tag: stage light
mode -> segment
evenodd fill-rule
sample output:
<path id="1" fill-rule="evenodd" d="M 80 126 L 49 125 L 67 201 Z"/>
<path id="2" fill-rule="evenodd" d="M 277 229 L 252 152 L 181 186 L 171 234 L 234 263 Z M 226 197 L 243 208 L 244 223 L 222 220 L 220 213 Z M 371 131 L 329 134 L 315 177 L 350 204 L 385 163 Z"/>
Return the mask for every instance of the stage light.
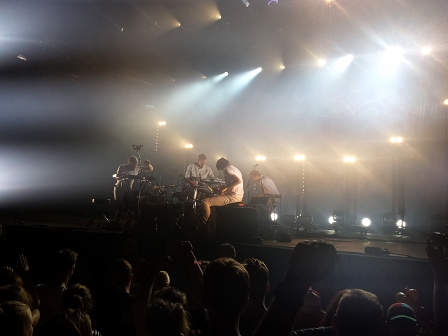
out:
<path id="1" fill-rule="evenodd" d="M 221 15 L 217 14 L 219 15 L 216 15 L 216 17 L 218 20 L 222 18 Z"/>
<path id="2" fill-rule="evenodd" d="M 352 163 L 356 161 L 356 158 L 353 156 L 348 156 L 344 157 L 344 162 L 348 163 Z"/>
<path id="3" fill-rule="evenodd" d="M 185 148 L 188 149 L 189 149 L 193 148 L 193 144 L 185 144 Z"/>
<path id="4" fill-rule="evenodd" d="M 365 227 L 369 227 L 371 224 L 371 220 L 368 218 L 363 218 L 361 222 L 362 226 Z"/>
<path id="5" fill-rule="evenodd" d="M 391 143 L 401 143 L 403 142 L 403 138 L 401 137 L 391 137 L 390 140 Z"/>
<path id="6" fill-rule="evenodd" d="M 22 55 L 18 55 L 17 58 L 22 60 L 25 61 L 26 61 L 26 57 Z"/>
<path id="7" fill-rule="evenodd" d="M 254 69 L 255 74 L 256 73 L 260 73 L 262 71 L 262 67 L 257 67 L 259 68 Z"/>
<path id="8" fill-rule="evenodd" d="M 350 55 L 347 55 L 338 59 L 331 68 L 337 73 L 339 73 L 345 70 L 350 64 L 353 60 L 354 56 L 352 54 L 348 54 Z"/>
<path id="9" fill-rule="evenodd" d="M 166 124 L 166 122 L 164 121 L 159 121 L 158 124 L 158 126 L 165 126 Z"/>
<path id="10" fill-rule="evenodd" d="M 228 72 L 224 72 L 224 76 L 228 76 L 230 74 Z"/>
<path id="11" fill-rule="evenodd" d="M 389 70 L 397 66 L 399 63 L 403 58 L 402 56 L 403 52 L 402 48 L 398 46 L 392 46 L 386 48 L 382 55 L 383 67 Z"/>
<path id="12" fill-rule="evenodd" d="M 430 54 L 431 52 L 432 51 L 430 46 L 426 46 L 422 48 L 421 53 L 422 55 L 426 55 L 425 56 Z"/>
<path id="13" fill-rule="evenodd" d="M 270 217 L 272 221 L 276 221 L 278 218 L 278 214 L 276 213 L 271 213 Z"/>
<path id="14" fill-rule="evenodd" d="M 400 229 L 405 228 L 406 226 L 406 222 L 402 220 L 398 220 L 396 223 L 396 226 Z"/>
<path id="15" fill-rule="evenodd" d="M 448 99 L 445 99 L 443 103 L 443 104 L 447 106 L 448 104 Z"/>
<path id="16" fill-rule="evenodd" d="M 335 221 L 333 217 L 334 216 L 330 216 L 328 221 L 329 221 L 330 224 L 333 224 Z"/>
<path id="17" fill-rule="evenodd" d="M 324 67 L 326 64 L 326 60 L 324 59 L 319 59 L 317 62 L 317 66 L 322 67 Z"/>
<path id="18" fill-rule="evenodd" d="M 303 161 L 305 160 L 305 156 L 303 155 L 296 155 L 294 158 L 295 161 Z"/>
<path id="19" fill-rule="evenodd" d="M 280 67 L 281 70 L 284 70 L 285 68 L 284 64 L 283 66 L 282 64 Z"/>
<path id="20" fill-rule="evenodd" d="M 266 157 L 264 156 L 260 155 L 256 157 L 256 160 L 259 161 L 265 161 L 266 159 Z"/>

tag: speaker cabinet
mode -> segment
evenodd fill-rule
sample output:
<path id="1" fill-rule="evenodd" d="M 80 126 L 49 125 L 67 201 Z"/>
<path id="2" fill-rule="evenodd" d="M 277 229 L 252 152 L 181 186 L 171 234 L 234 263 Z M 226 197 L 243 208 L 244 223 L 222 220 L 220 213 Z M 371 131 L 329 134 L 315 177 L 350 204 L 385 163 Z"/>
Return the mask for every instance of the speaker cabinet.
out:
<path id="1" fill-rule="evenodd" d="M 208 224 L 207 237 L 210 239 L 216 239 L 236 242 L 245 241 L 258 235 L 257 221 L 258 217 L 256 208 L 245 207 L 216 206 L 218 207 L 212 207 L 212 213 Z"/>

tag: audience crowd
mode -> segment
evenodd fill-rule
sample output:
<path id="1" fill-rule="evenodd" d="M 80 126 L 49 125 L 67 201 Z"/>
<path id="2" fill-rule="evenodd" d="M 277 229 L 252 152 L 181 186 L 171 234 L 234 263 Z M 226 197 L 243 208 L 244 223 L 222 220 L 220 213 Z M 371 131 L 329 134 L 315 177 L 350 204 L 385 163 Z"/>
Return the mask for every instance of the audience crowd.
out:
<path id="1" fill-rule="evenodd" d="M 236 250 L 230 243 L 219 246 L 218 259 L 207 261 L 197 259 L 191 243 L 186 241 L 180 243 L 176 253 L 151 263 L 140 256 L 136 241 L 126 240 L 122 245 L 121 258 L 111 261 L 109 267 L 109 284 L 103 292 L 93 293 L 84 284 L 71 282 L 79 257 L 75 251 L 65 249 L 57 251 L 48 262 L 52 264 L 45 283 L 37 284 L 33 283 L 26 256 L 17 255 L 17 262 L 8 264 L 13 258 L 3 258 L 0 273 L 0 335 L 17 336 L 48 336 L 59 335 L 88 336 L 92 335 L 113 336 L 177 336 L 181 335 L 252 336 L 297 336 L 302 335 L 371 336 L 382 335 L 401 336 L 424 335 L 448 335 L 448 263 L 443 247 L 434 245 L 428 239 L 426 250 L 434 274 L 433 319 L 419 303 L 417 290 L 406 288 L 405 293 L 397 293 L 395 304 L 383 308 L 375 294 L 359 288 L 348 288 L 335 293 L 333 298 L 324 298 L 328 305 L 322 307 L 323 300 L 318 292 L 312 288 L 314 284 L 331 273 L 338 262 L 338 257 L 334 246 L 328 243 L 315 241 L 298 243 L 292 252 L 283 281 L 275 288 L 270 287 L 268 266 L 262 261 L 251 257 L 239 263 L 236 259 Z M 174 278 L 180 278 L 183 273 L 182 290 L 174 286 Z M 274 297 L 268 306 L 265 300 L 265 294 L 272 290 Z"/>

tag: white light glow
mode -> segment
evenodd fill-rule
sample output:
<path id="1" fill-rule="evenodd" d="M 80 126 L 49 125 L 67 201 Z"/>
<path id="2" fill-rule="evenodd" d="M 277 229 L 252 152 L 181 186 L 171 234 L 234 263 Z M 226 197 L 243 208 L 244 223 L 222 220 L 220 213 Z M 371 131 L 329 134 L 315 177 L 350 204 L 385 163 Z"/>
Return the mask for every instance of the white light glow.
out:
<path id="1" fill-rule="evenodd" d="M 294 158 L 295 161 L 304 161 L 305 159 L 305 155 L 296 155 Z"/>
<path id="2" fill-rule="evenodd" d="M 348 55 L 343 57 L 337 60 L 332 67 L 335 72 L 338 73 L 343 72 L 350 64 L 353 60 L 354 56 L 351 54 Z"/>
<path id="3" fill-rule="evenodd" d="M 391 137 L 390 140 L 391 143 L 401 143 L 403 142 L 403 138 L 401 137 Z"/>
<path id="4" fill-rule="evenodd" d="M 260 155 L 256 157 L 256 160 L 259 161 L 265 161 L 266 159 L 266 157 L 262 155 Z"/>
<path id="5" fill-rule="evenodd" d="M 272 221 L 276 221 L 278 218 L 278 214 L 276 213 L 271 213 L 271 215 L 270 216 Z"/>
<path id="6" fill-rule="evenodd" d="M 166 124 L 166 122 L 164 121 L 159 121 L 158 124 L 158 126 L 165 126 Z"/>
<path id="7" fill-rule="evenodd" d="M 448 99 L 445 99 L 443 103 L 444 105 L 448 105 Z"/>
<path id="8" fill-rule="evenodd" d="M 369 227 L 371 224 L 371 220 L 368 218 L 363 218 L 361 222 L 364 227 Z"/>
<path id="9" fill-rule="evenodd" d="M 334 216 L 330 216 L 328 221 L 329 221 L 330 224 L 333 224 L 335 221 L 333 217 Z"/>
<path id="10" fill-rule="evenodd" d="M 427 55 L 431 54 L 431 50 L 432 51 L 430 46 L 426 46 L 422 48 L 421 53 L 423 55 Z"/>
<path id="11" fill-rule="evenodd" d="M 382 67 L 386 70 L 392 70 L 398 66 L 399 64 L 403 59 L 403 51 L 401 47 L 397 46 L 390 46 L 392 47 L 387 47 L 385 51 L 382 54 Z"/>
<path id="12" fill-rule="evenodd" d="M 189 149 L 193 148 L 193 144 L 185 144 L 185 148 L 188 149 Z"/>
<path id="13" fill-rule="evenodd" d="M 283 66 L 282 64 L 280 67 L 281 70 L 284 70 L 285 68 L 284 64 Z"/>
<path id="14" fill-rule="evenodd" d="M 348 163 L 352 163 L 356 161 L 356 158 L 353 156 L 348 156 L 344 157 L 344 162 Z"/>
<path id="15" fill-rule="evenodd" d="M 26 57 L 22 55 L 18 55 L 17 58 L 22 60 L 25 61 L 26 61 Z"/>
<path id="16" fill-rule="evenodd" d="M 406 226 L 406 222 L 401 220 L 398 220 L 396 223 L 397 227 L 400 228 L 405 228 Z"/>
<path id="17" fill-rule="evenodd" d="M 324 67 L 326 64 L 326 60 L 324 59 L 319 59 L 317 62 L 317 66 L 322 67 Z"/>

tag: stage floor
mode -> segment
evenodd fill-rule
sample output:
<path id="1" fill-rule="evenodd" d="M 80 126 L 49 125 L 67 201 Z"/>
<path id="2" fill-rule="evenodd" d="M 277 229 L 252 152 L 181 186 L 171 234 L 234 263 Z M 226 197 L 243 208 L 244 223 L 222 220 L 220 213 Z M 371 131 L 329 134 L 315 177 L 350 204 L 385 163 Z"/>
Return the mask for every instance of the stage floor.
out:
<path id="1" fill-rule="evenodd" d="M 336 233 L 331 230 L 319 229 L 312 233 L 300 232 L 295 236 L 292 237 L 291 242 L 281 242 L 274 239 L 263 239 L 262 245 L 273 247 L 293 248 L 298 242 L 306 240 L 323 240 L 332 243 L 339 252 L 358 253 L 364 253 L 366 247 L 375 247 L 383 250 L 386 249 L 390 252 L 389 256 L 401 256 L 405 258 L 412 258 L 427 259 L 425 248 L 427 234 L 414 231 L 409 235 L 386 235 L 378 233 L 372 233 L 362 234 L 358 232 L 342 232 Z M 93 231 L 106 231 L 105 220 L 100 221 L 102 223 L 99 227 L 96 222 L 88 227 L 86 226 L 92 218 L 85 217 L 62 215 L 36 214 L 23 214 L 19 216 L 15 215 L 2 215 L 0 219 L 0 224 L 30 226 L 38 226 Z"/>

